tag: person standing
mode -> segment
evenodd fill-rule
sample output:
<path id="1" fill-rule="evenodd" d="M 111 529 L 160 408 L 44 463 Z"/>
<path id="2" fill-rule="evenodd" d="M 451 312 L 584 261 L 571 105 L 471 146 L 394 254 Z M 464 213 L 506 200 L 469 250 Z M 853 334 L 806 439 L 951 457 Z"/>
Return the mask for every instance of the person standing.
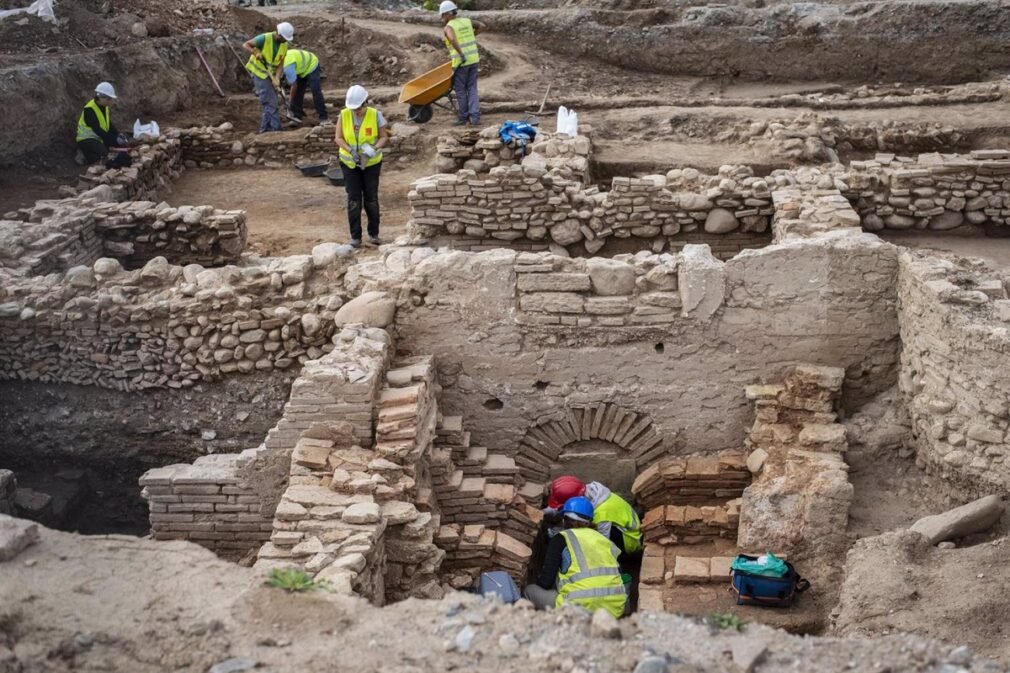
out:
<path id="1" fill-rule="evenodd" d="M 77 151 L 75 161 L 80 165 L 90 165 L 107 158 L 110 150 L 116 150 L 114 158 L 106 161 L 106 168 L 118 168 L 130 166 L 133 162 L 126 148 L 130 145 L 125 136 L 121 135 L 112 122 L 110 108 L 117 99 L 114 87 L 108 82 L 101 82 L 96 86 L 93 98 L 86 103 L 78 121 L 76 137 Z"/>
<path id="2" fill-rule="evenodd" d="M 378 195 L 382 156 L 381 148 L 387 144 L 389 135 L 386 119 L 376 108 L 368 106 L 368 93 L 361 85 L 353 85 L 346 91 L 345 104 L 336 127 L 335 141 L 339 148 L 339 156 L 347 194 L 348 221 L 352 247 L 360 247 L 362 238 L 361 219 L 362 205 L 366 213 L 368 240 L 373 245 L 380 245 L 379 231 L 380 217 Z"/>
<path id="3" fill-rule="evenodd" d="M 287 53 L 289 43 L 293 42 L 294 30 L 292 24 L 285 21 L 276 26 L 276 31 L 259 35 L 242 44 L 244 48 L 251 55 L 245 67 L 251 76 L 256 93 L 262 107 L 260 133 L 278 131 L 282 128 L 279 114 L 277 90 L 282 67 Z"/>
<path id="4" fill-rule="evenodd" d="M 284 60 L 283 70 L 286 81 L 290 87 L 290 114 L 300 120 L 306 116 L 304 108 L 304 95 L 307 87 L 311 90 L 315 109 L 320 123 L 329 120 L 321 85 L 321 68 L 319 59 L 316 54 L 306 50 L 289 49 Z"/>
<path id="5" fill-rule="evenodd" d="M 573 603 L 593 612 L 601 608 L 616 617 L 622 617 L 627 603 L 627 592 L 622 579 L 617 559 L 618 550 L 612 542 L 592 527 L 593 508 L 587 497 L 577 496 L 567 500 L 561 509 L 565 529 L 553 536 L 548 543 L 542 567 L 535 583 L 525 587 L 524 595 L 539 610 Z"/>
<path id="6" fill-rule="evenodd" d="M 440 17 L 443 24 L 443 38 L 452 60 L 453 74 L 453 87 L 456 93 L 458 108 L 457 126 L 468 124 L 478 125 L 480 121 L 480 107 L 477 84 L 479 63 L 480 59 L 476 36 L 486 30 L 486 26 L 480 22 L 458 17 L 458 6 L 451 0 L 444 0 L 439 7 Z"/>

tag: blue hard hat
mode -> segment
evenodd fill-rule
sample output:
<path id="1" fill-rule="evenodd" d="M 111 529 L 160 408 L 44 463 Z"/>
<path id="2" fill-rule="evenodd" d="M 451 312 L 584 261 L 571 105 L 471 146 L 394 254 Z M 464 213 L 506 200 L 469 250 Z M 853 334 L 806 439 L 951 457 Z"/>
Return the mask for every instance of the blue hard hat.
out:
<path id="1" fill-rule="evenodd" d="M 583 520 L 587 522 L 592 522 L 594 509 L 592 503 L 588 498 L 581 496 L 577 496 L 568 499 L 564 504 L 561 511 L 563 515 Z"/>

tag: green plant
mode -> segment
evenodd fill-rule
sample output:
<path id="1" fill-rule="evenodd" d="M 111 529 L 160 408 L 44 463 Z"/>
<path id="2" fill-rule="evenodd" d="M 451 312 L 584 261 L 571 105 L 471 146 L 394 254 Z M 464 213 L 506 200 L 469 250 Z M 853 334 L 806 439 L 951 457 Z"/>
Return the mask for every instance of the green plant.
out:
<path id="1" fill-rule="evenodd" d="M 325 582 L 317 582 L 305 571 L 294 568 L 271 569 L 266 583 L 270 586 L 282 589 L 289 592 L 302 592 L 317 589 L 326 589 Z"/>
<path id="2" fill-rule="evenodd" d="M 730 629 L 738 631 L 742 630 L 745 623 L 739 616 L 729 613 L 714 613 L 708 617 L 710 622 L 723 630 Z"/>

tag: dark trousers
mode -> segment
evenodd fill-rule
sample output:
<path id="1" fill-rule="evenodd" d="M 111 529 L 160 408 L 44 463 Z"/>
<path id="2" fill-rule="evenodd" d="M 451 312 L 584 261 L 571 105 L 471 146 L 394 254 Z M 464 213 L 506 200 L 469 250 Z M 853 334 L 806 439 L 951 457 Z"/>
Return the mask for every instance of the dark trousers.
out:
<path id="1" fill-rule="evenodd" d="M 457 99 L 459 121 L 468 121 L 475 125 L 480 124 L 480 106 L 477 83 L 479 63 L 470 65 L 457 67 L 453 75 L 453 86 Z"/>
<path id="2" fill-rule="evenodd" d="M 77 146 L 84 156 L 86 164 L 90 165 L 106 159 L 105 164 L 106 168 L 117 168 L 132 166 L 132 158 L 128 152 L 116 152 L 112 159 L 107 159 L 110 151 L 102 141 L 93 139 L 87 139 L 78 142 Z"/>
<path id="3" fill-rule="evenodd" d="M 361 218 L 362 205 L 366 213 L 368 222 L 367 229 L 369 237 L 378 237 L 380 216 L 378 196 L 381 167 L 381 163 L 363 169 L 359 168 L 350 168 L 341 162 L 347 196 L 348 220 L 351 238 L 358 240 L 362 239 Z"/>
<path id="4" fill-rule="evenodd" d="M 298 78 L 295 83 L 294 91 L 290 102 L 291 114 L 299 119 L 303 119 L 306 115 L 304 108 L 304 98 L 307 87 L 311 90 L 314 105 L 318 119 L 324 121 L 329 119 L 321 86 L 321 65 L 303 78 Z"/>

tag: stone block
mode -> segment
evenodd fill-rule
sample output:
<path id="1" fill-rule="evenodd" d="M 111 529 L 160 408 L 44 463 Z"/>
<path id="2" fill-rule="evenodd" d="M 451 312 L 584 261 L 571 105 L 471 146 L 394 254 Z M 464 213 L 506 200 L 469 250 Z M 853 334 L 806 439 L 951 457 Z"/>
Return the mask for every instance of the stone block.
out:
<path id="1" fill-rule="evenodd" d="M 675 583 L 683 584 L 692 583 L 705 583 L 709 581 L 710 577 L 710 559 L 693 557 L 676 556 L 673 579 Z"/>
<path id="2" fill-rule="evenodd" d="M 30 521 L 0 514 L 0 562 L 5 562 L 14 558 L 28 547 L 36 543 L 39 539 L 38 525 Z"/>
<path id="3" fill-rule="evenodd" d="M 1003 515 L 1005 508 L 999 495 L 990 495 L 967 504 L 937 515 L 922 518 L 911 526 L 911 530 L 924 535 L 932 545 L 943 541 L 956 539 L 987 530 L 995 524 Z"/>

